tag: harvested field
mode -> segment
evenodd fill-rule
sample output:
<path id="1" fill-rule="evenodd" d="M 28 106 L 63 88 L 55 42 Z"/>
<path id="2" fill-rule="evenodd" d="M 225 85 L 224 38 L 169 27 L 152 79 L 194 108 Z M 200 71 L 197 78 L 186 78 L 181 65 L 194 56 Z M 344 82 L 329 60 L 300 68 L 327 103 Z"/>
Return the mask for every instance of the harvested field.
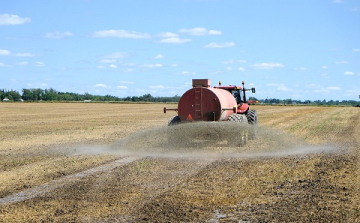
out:
<path id="1" fill-rule="evenodd" d="M 166 127 L 168 119 L 176 113 L 162 114 L 163 104 L 49 103 L 0 103 L 0 222 L 360 222 L 359 190 L 360 108 L 346 107 L 268 106 L 251 106 L 258 111 L 259 125 L 257 129 L 257 139 L 251 140 L 243 147 L 228 145 L 227 133 L 241 130 L 240 126 L 232 126 L 227 123 L 203 123 L 183 125 L 175 134 Z M 201 134 L 210 136 L 215 143 L 208 144 L 200 142 L 185 144 L 187 135 L 195 135 L 201 129 L 205 130 Z M 214 131 L 214 125 L 220 131 L 222 135 Z"/>

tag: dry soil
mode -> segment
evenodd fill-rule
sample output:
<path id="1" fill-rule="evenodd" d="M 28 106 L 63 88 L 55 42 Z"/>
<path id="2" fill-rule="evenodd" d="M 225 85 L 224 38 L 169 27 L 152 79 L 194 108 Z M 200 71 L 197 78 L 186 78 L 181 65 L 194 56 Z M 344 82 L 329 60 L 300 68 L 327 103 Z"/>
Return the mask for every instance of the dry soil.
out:
<path id="1" fill-rule="evenodd" d="M 162 104 L 64 103 L 0 103 L 0 222 L 360 222 L 359 185 L 360 108 L 346 107 L 273 106 L 252 106 L 258 111 L 259 124 L 257 128 L 226 123 L 193 123 L 167 128 L 167 120 L 176 113 L 162 114 Z M 243 131 L 253 133 L 245 146 L 240 147 L 235 145 Z M 166 107 L 177 107 L 174 103 Z"/>

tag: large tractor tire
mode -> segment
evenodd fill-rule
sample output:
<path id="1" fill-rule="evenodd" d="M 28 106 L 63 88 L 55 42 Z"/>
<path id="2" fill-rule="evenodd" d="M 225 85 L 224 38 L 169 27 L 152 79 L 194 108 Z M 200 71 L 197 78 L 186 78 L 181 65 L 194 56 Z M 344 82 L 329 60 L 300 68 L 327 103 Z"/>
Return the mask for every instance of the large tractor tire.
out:
<path id="1" fill-rule="evenodd" d="M 169 120 L 168 125 L 169 126 L 175 125 L 180 123 L 181 121 L 179 116 L 174 116 Z"/>
<path id="2" fill-rule="evenodd" d="M 247 119 L 246 116 L 238 114 L 234 114 L 229 116 L 228 121 L 233 122 L 237 122 L 240 124 L 244 124 L 244 128 L 242 128 L 241 127 L 240 132 L 236 132 L 234 136 L 234 134 L 230 134 L 231 137 L 228 138 L 228 145 L 237 146 L 241 146 L 239 147 L 246 145 L 248 140 L 248 128 L 246 127 L 247 123 Z"/>
<path id="3" fill-rule="evenodd" d="M 249 110 L 247 114 L 246 113 L 247 120 L 249 125 L 253 125 L 251 127 L 253 128 L 249 129 L 249 139 L 256 139 L 257 137 L 257 130 L 256 128 L 258 123 L 257 112 L 256 110 Z"/>
<path id="4" fill-rule="evenodd" d="M 258 122 L 257 117 L 257 111 L 255 110 L 249 110 L 246 115 L 248 123 L 252 125 L 257 125 Z"/>

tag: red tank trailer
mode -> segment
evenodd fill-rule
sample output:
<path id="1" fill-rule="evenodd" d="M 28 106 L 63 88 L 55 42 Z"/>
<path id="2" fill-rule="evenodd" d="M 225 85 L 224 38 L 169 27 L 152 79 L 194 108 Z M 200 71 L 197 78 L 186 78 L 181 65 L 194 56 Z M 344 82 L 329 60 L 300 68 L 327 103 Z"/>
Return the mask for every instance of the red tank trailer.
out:
<path id="1" fill-rule="evenodd" d="M 169 109 L 164 106 L 164 114 L 169 110 L 174 110 L 178 112 L 178 115 L 171 118 L 169 122 L 169 125 L 177 124 L 182 122 L 201 121 L 227 121 L 246 122 L 253 125 L 257 125 L 257 115 L 256 110 L 250 110 L 246 98 L 246 91 L 250 91 L 255 94 L 255 88 L 247 89 L 244 86 L 244 82 L 242 82 L 242 86 L 235 86 L 231 85 L 227 86 L 221 86 L 221 82 L 219 82 L 219 86 L 210 87 L 210 79 L 192 79 L 192 88 L 185 92 L 180 99 L 177 109 Z"/>

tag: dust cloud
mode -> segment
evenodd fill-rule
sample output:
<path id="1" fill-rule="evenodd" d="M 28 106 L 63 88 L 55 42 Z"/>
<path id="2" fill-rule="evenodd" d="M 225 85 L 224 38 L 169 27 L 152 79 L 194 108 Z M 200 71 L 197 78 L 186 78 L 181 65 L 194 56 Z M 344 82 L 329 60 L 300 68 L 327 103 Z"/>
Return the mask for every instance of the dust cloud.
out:
<path id="1" fill-rule="evenodd" d="M 124 156 L 134 156 L 141 157 L 145 156 L 156 157 L 172 157 L 179 158 L 183 157 L 206 158 L 215 158 L 226 157 L 243 158 L 267 157 L 297 155 L 305 155 L 315 153 L 326 153 L 336 151 L 335 147 L 326 145 L 320 146 L 316 146 L 305 143 L 302 139 L 292 135 L 277 130 L 262 126 L 253 126 L 249 125 L 229 122 L 198 122 L 150 129 L 133 134 L 125 138 L 119 140 L 108 146 L 97 146 L 92 147 L 86 146 L 77 149 L 77 153 L 96 154 L 110 154 Z"/>

